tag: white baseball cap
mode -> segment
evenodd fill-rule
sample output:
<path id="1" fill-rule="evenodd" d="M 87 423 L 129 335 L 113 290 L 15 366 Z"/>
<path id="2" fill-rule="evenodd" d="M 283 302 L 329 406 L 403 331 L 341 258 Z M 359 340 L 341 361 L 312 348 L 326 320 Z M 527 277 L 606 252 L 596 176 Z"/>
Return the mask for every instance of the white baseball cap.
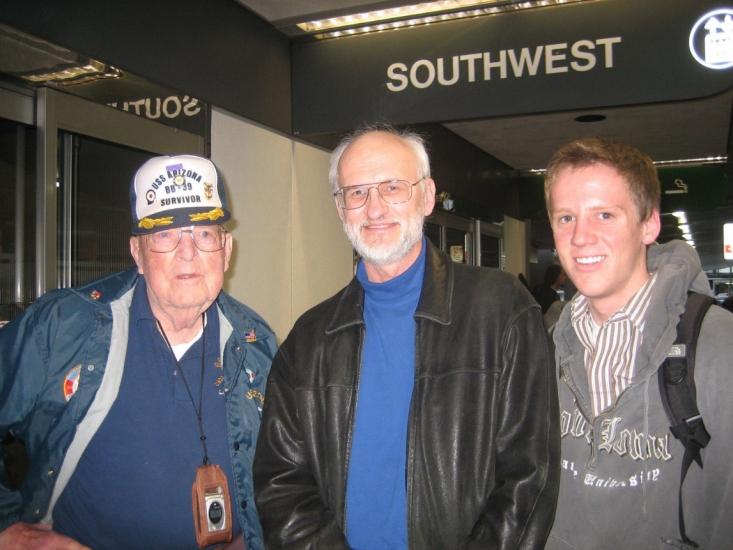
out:
<path id="1" fill-rule="evenodd" d="M 185 227 L 193 225 L 219 225 L 230 218 L 223 182 L 215 165 L 208 159 L 191 155 L 153 157 L 144 163 L 136 172 L 130 190 L 130 196 L 132 215 L 132 234 L 150 233 L 167 228 Z"/>

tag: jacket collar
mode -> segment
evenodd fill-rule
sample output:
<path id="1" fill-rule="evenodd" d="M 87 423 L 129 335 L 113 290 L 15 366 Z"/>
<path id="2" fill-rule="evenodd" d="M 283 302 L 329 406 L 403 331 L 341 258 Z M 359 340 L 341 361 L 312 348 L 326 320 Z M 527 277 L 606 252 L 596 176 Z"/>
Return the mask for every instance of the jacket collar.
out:
<path id="1" fill-rule="evenodd" d="M 427 243 L 425 273 L 419 302 L 415 315 L 444 325 L 450 324 L 451 320 L 454 278 L 454 265 L 448 256 L 437 249 L 429 240 L 425 239 Z M 355 276 L 349 284 L 341 293 L 337 300 L 335 311 L 326 329 L 326 333 L 330 334 L 350 326 L 364 323 L 363 318 L 364 291 Z"/>
<path id="2" fill-rule="evenodd" d="M 128 270 L 111 274 L 78 287 L 71 289 L 87 301 L 106 305 L 118 299 L 135 286 L 138 278 L 138 272 L 137 267 L 133 267 Z"/>
<path id="3" fill-rule="evenodd" d="M 451 259 L 447 255 L 436 248 L 430 241 L 426 239 L 428 246 L 426 258 L 425 275 L 419 303 L 415 315 L 417 317 L 422 317 L 444 325 L 450 325 L 452 318 L 452 310 L 454 279 L 454 265 Z"/>

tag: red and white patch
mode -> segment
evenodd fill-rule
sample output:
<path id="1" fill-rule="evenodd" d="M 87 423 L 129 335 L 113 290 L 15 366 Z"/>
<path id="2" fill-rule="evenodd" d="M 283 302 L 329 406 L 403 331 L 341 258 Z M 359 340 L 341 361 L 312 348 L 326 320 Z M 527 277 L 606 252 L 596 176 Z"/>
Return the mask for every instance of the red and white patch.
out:
<path id="1" fill-rule="evenodd" d="M 247 374 L 249 382 L 251 385 L 253 383 L 256 377 L 256 374 L 251 370 L 247 368 L 245 368 L 245 370 Z"/>
<path id="2" fill-rule="evenodd" d="M 68 402 L 75 393 L 77 391 L 80 378 L 81 364 L 78 364 L 68 371 L 68 372 L 64 378 L 62 389 L 65 400 Z"/>

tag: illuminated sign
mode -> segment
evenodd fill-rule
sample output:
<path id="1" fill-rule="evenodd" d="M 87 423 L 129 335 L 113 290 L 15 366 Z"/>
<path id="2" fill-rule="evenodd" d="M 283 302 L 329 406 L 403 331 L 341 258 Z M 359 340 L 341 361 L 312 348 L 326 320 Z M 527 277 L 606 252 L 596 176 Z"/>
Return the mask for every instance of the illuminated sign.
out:
<path id="1" fill-rule="evenodd" d="M 697 20 L 690 33 L 689 40 L 689 48 L 696 61 L 708 68 L 718 70 L 726 69 L 733 66 L 733 9 L 724 8 L 710 11 Z"/>
<path id="2" fill-rule="evenodd" d="M 724 252 L 724 260 L 733 260 L 733 223 L 727 223 L 723 225 L 724 233 L 724 238 L 723 242 Z"/>
<path id="3" fill-rule="evenodd" d="M 680 101 L 714 96 L 730 90 L 733 85 L 733 0 L 618 0 L 570 3 L 550 8 L 529 9 L 329 40 L 297 41 L 292 44 L 292 97 L 293 133 L 303 136 L 347 131 L 366 121 L 387 121 L 399 125 L 460 121 L 531 114 Z M 684 187 L 676 186 L 671 197 L 684 197 Z"/>

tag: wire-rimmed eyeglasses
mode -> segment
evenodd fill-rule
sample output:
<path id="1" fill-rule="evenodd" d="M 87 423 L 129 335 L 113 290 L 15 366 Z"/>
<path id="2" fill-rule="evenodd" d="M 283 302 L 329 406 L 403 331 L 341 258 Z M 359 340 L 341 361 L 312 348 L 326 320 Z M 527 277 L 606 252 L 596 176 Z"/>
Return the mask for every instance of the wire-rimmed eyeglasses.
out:
<path id="1" fill-rule="evenodd" d="M 411 199 L 413 187 L 422 181 L 425 178 L 421 178 L 414 183 L 404 180 L 392 180 L 375 183 L 364 184 L 345 187 L 341 188 L 333 194 L 340 208 L 348 210 L 360 208 L 366 204 L 371 189 L 376 188 L 380 197 L 387 203 L 393 205 L 406 202 Z"/>
<path id="2" fill-rule="evenodd" d="M 150 250 L 154 252 L 163 253 L 170 252 L 176 249 L 180 242 L 183 233 L 190 233 L 193 239 L 193 242 L 197 249 L 204 252 L 215 252 L 224 248 L 225 238 L 227 231 L 220 226 L 214 226 L 207 225 L 203 226 L 192 226 L 188 228 L 177 228 L 167 229 L 147 235 Z"/>

